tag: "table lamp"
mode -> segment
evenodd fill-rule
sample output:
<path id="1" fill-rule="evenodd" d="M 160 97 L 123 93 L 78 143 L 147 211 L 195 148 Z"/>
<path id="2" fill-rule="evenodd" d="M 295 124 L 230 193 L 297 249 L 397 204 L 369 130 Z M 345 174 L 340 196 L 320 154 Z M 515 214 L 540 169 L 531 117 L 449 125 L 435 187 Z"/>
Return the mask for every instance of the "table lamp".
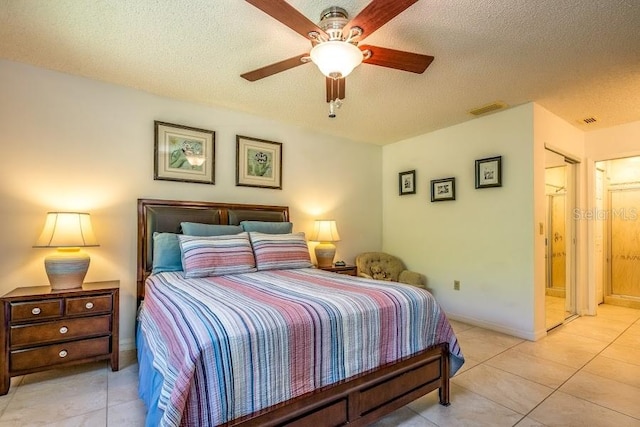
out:
<path id="1" fill-rule="evenodd" d="M 318 267 L 331 267 L 334 259 L 336 248 L 333 242 L 339 241 L 340 239 L 337 229 L 335 220 L 316 220 L 314 231 L 310 239 L 311 240 L 320 242 L 315 248 L 315 253 L 318 264 Z"/>
<path id="2" fill-rule="evenodd" d="M 90 262 L 90 256 L 79 248 L 84 247 L 92 247 L 99 246 L 93 232 L 89 214 L 74 212 L 49 212 L 42 232 L 34 247 L 39 248 L 47 248 L 54 247 L 58 250 L 44 258 L 45 268 L 52 290 L 59 290 L 82 287 Z"/>

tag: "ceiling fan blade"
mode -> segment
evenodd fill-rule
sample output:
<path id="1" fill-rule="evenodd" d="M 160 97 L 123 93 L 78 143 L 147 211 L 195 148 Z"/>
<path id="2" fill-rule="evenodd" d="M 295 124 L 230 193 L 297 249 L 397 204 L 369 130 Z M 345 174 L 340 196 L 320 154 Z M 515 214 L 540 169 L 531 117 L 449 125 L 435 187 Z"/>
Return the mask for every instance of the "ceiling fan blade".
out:
<path id="1" fill-rule="evenodd" d="M 420 74 L 424 72 L 434 59 L 433 56 L 419 54 L 391 49 L 368 45 L 360 45 L 360 49 L 364 51 L 368 49 L 371 53 L 370 57 L 363 60 L 364 63 L 376 65 Z"/>
<path id="2" fill-rule="evenodd" d="M 306 38 L 309 38 L 309 33 L 314 31 L 321 35 L 326 36 L 326 33 L 315 24 L 283 0 L 246 0 L 246 1 L 270 16 L 292 29 Z"/>
<path id="3" fill-rule="evenodd" d="M 354 18 L 344 27 L 343 34 L 347 34 L 352 27 L 356 26 L 362 29 L 363 33 L 359 40 L 361 40 L 370 35 L 379 28 L 419 0 L 373 0 Z"/>
<path id="4" fill-rule="evenodd" d="M 241 77 L 249 81 L 255 81 L 272 75 L 295 67 L 304 64 L 302 60 L 303 57 L 307 57 L 309 53 L 305 53 L 292 58 L 287 59 L 249 72 L 242 74 Z"/>
<path id="5" fill-rule="evenodd" d="M 335 79 L 326 76 L 326 102 L 330 102 L 337 99 L 345 99 L 345 78 Z"/>

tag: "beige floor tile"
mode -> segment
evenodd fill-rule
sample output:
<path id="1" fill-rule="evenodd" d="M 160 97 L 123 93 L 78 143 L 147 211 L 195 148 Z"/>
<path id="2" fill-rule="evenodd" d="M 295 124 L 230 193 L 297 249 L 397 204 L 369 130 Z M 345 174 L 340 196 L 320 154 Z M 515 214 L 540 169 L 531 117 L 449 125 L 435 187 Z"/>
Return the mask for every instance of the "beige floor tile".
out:
<path id="1" fill-rule="evenodd" d="M 505 371 L 485 365 L 480 365 L 452 379 L 453 383 L 491 400 L 501 405 L 511 409 L 521 414 L 526 414 L 553 392 L 553 389 L 531 381 Z"/>
<path id="2" fill-rule="evenodd" d="M 37 400 L 43 397 L 49 398 L 53 396 L 63 397 L 68 395 L 73 396 L 78 394 L 79 390 L 86 389 L 90 387 L 96 392 L 104 393 L 106 398 L 107 382 L 107 375 L 105 369 L 84 372 L 73 375 L 66 375 L 62 374 L 59 378 L 53 378 L 44 381 L 40 380 L 34 381 L 28 374 L 21 385 L 16 391 L 15 397 L 9 405 L 13 405 L 18 401 L 32 399 Z"/>
<path id="3" fill-rule="evenodd" d="M 569 333 L 609 342 L 617 338 L 623 331 L 629 327 L 630 323 L 592 316 L 585 316 L 576 319 L 563 326 L 561 330 L 562 332 Z"/>
<path id="4" fill-rule="evenodd" d="M 471 329 L 466 330 L 457 335 L 463 354 L 467 357 L 480 361 L 484 361 L 522 342 L 524 340 L 504 334 L 476 327 Z"/>
<path id="5" fill-rule="evenodd" d="M 555 326 L 562 324 L 565 319 L 567 315 L 565 308 L 565 298 L 555 297 L 556 296 L 545 295 L 545 325 L 547 330 Z"/>
<path id="6" fill-rule="evenodd" d="M 107 378 L 108 382 L 107 391 L 108 406 L 119 405 L 119 404 L 139 399 L 138 392 L 138 364 L 131 364 L 115 372 L 109 371 Z"/>
<path id="7" fill-rule="evenodd" d="M 466 330 L 474 328 L 474 326 L 458 321 L 452 319 L 448 319 L 455 333 L 458 334 Z"/>
<path id="8" fill-rule="evenodd" d="M 463 372 L 464 372 L 481 363 L 481 361 L 479 360 L 474 359 L 465 355 L 465 361 L 461 368 L 457 371 L 455 375 L 459 375 Z"/>
<path id="9" fill-rule="evenodd" d="M 123 427 L 144 426 L 145 421 L 146 409 L 144 403 L 140 400 L 136 400 L 114 406 L 110 406 L 107 410 L 107 423 L 108 427 Z"/>
<path id="10" fill-rule="evenodd" d="M 18 376 L 10 378 L 10 387 L 8 392 L 5 396 L 0 396 L 0 418 L 4 412 L 4 411 L 9 404 L 15 393 L 15 392 L 21 383 L 24 377 L 22 376 Z"/>
<path id="11" fill-rule="evenodd" d="M 46 427 L 107 427 L 107 409 L 100 409 L 100 410 L 81 415 L 56 422 L 48 424 L 46 424 Z"/>
<path id="12" fill-rule="evenodd" d="M 610 344 L 600 355 L 613 359 L 640 366 L 640 356 L 638 356 L 638 352 L 639 352 L 637 348 L 616 344 Z"/>
<path id="13" fill-rule="evenodd" d="M 640 420 L 640 389 L 626 384 L 584 371 L 580 371 L 562 386 L 559 390 L 571 395 L 636 418 Z"/>
<path id="14" fill-rule="evenodd" d="M 405 406 L 369 426 L 370 427 L 438 427 L 437 425 L 429 421 L 417 413 Z"/>
<path id="15" fill-rule="evenodd" d="M 0 423 L 8 423 L 5 425 L 20 425 L 27 419 L 30 425 L 41 425 L 58 422 L 81 415 L 105 409 L 106 403 L 106 391 L 97 390 L 90 384 L 85 387 L 76 387 L 77 394 L 70 394 L 67 390 L 49 395 L 43 395 L 36 401 L 32 395 L 25 399 L 14 398 L 10 403 L 0 418 Z"/>
<path id="16" fill-rule="evenodd" d="M 49 371 L 25 376 L 22 382 L 0 418 L 1 422 L 17 423 L 28 418 L 32 423 L 57 422 L 84 414 L 97 411 L 106 407 L 107 375 L 103 365 L 90 364 L 83 367 L 74 367 Z"/>
<path id="17" fill-rule="evenodd" d="M 634 348 L 637 350 L 640 350 L 640 324 L 636 323 L 630 327 L 619 336 L 614 342 L 616 344 L 622 345 Z"/>
<path id="18" fill-rule="evenodd" d="M 584 365 L 607 346 L 607 342 L 572 334 L 565 333 L 561 331 L 554 331 L 541 340 L 535 342 L 527 341 L 520 344 L 514 347 L 518 351 L 576 368 L 580 368 Z"/>
<path id="19" fill-rule="evenodd" d="M 624 307 L 617 306 L 606 304 L 602 304 L 597 307 L 597 317 L 602 318 L 609 319 L 631 323 L 635 322 L 640 320 L 640 310 Z"/>
<path id="20" fill-rule="evenodd" d="M 521 352 L 514 348 L 506 351 L 490 359 L 485 363 L 490 366 L 495 367 L 543 385 L 553 388 L 557 388 L 576 372 L 577 368 L 571 367 L 549 360 L 533 356 L 529 354 Z"/>
<path id="21" fill-rule="evenodd" d="M 595 427 L 638 427 L 640 420 L 635 419 L 612 410 L 562 392 L 555 392 L 539 406 L 532 411 L 527 417 L 549 426 L 584 427 L 584 426 Z"/>
<path id="22" fill-rule="evenodd" d="M 60 383 L 71 381 L 81 381 L 86 377 L 98 375 L 104 376 L 106 379 L 106 362 L 95 362 L 57 369 L 48 370 L 27 375 L 24 376 L 21 384 L 22 386 L 34 384 L 36 383 L 47 384 L 54 386 Z"/>
<path id="23" fill-rule="evenodd" d="M 522 418 L 520 414 L 455 384 L 451 384 L 451 405 L 446 407 L 438 404 L 438 395 L 437 390 L 409 404 L 410 408 L 437 425 L 443 427 L 460 427 L 464 426 L 475 427 L 490 427 L 513 426 Z"/>
<path id="24" fill-rule="evenodd" d="M 599 355 L 585 366 L 584 371 L 617 381 L 629 385 L 636 387 L 640 390 L 640 365 L 637 365 L 615 360 L 610 358 Z M 636 354 L 636 358 L 640 358 L 640 354 Z"/>
<path id="25" fill-rule="evenodd" d="M 519 422 L 514 426 L 516 427 L 546 427 L 545 425 L 528 417 L 525 417 Z"/>

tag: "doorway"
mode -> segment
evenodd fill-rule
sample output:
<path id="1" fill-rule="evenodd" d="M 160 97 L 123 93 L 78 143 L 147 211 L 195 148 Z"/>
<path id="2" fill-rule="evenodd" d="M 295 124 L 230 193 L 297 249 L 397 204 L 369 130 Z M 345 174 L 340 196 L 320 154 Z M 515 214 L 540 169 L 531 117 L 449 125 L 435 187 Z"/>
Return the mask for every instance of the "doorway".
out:
<path id="1" fill-rule="evenodd" d="M 596 165 L 596 171 L 601 170 L 604 177 L 602 188 L 596 187 L 596 197 L 600 197 L 604 200 L 605 206 L 600 219 L 605 230 L 606 246 L 605 256 L 600 261 L 604 274 L 604 282 L 601 286 L 605 303 L 635 308 L 640 308 L 640 156 L 599 162 Z M 600 293 L 599 286 L 596 293 Z"/>
<path id="2" fill-rule="evenodd" d="M 575 220 L 572 214 L 575 207 L 575 163 L 561 155 L 550 150 L 545 150 L 545 172 L 546 214 L 545 259 L 546 272 L 545 289 L 545 301 L 546 329 L 549 330 L 562 324 L 576 314 L 575 303 Z"/>

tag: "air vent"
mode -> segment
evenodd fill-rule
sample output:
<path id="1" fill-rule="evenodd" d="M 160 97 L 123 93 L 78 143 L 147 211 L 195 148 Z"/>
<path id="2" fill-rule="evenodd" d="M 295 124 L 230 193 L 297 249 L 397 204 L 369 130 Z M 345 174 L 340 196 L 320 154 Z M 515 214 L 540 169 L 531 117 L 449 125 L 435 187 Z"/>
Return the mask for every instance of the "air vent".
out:
<path id="1" fill-rule="evenodd" d="M 480 116 L 486 114 L 499 110 L 507 108 L 507 104 L 501 101 L 497 101 L 490 104 L 477 108 L 470 110 L 469 114 L 476 116 Z"/>
<path id="2" fill-rule="evenodd" d="M 587 125 L 592 124 L 597 122 L 597 119 L 594 117 L 589 117 L 582 119 L 582 122 Z"/>

